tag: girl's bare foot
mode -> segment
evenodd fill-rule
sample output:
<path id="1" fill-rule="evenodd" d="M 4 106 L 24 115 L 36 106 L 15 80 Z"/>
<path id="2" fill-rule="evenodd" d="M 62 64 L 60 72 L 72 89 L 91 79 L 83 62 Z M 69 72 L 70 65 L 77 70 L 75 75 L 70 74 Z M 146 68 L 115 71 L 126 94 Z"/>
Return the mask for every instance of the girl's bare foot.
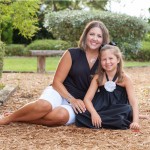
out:
<path id="1" fill-rule="evenodd" d="M 150 120 L 150 115 L 139 115 L 140 120 L 141 119 L 145 119 Z"/>

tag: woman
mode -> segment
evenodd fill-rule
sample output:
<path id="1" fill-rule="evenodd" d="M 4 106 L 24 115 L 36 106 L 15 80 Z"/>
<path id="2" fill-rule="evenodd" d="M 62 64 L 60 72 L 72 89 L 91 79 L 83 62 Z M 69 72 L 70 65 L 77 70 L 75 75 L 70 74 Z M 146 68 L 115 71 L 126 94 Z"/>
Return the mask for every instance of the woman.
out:
<path id="1" fill-rule="evenodd" d="M 100 46 L 109 43 L 109 33 L 106 27 L 102 22 L 98 21 L 92 21 L 87 24 L 80 38 L 79 44 L 79 48 L 72 48 L 67 50 L 61 58 L 53 80 L 52 86 L 48 86 L 43 92 L 39 99 L 39 100 L 29 103 L 24 106 L 18 110 L 8 115 L 5 115 L 0 121 L 0 125 L 8 124 L 11 122 L 24 122 L 37 124 L 49 126 L 67 125 L 71 124 L 75 122 L 75 113 L 81 112 L 85 112 L 85 106 L 82 100 L 84 97 L 89 87 L 91 80 L 91 76 L 93 76 L 98 66 L 98 57 Z"/>

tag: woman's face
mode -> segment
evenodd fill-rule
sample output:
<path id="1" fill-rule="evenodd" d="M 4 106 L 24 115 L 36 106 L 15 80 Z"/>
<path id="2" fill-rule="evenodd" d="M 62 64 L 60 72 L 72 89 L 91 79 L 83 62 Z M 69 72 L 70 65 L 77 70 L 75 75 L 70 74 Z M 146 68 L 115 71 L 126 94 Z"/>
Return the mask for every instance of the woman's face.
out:
<path id="1" fill-rule="evenodd" d="M 100 28 L 96 27 L 92 28 L 91 28 L 88 33 L 87 35 L 86 42 L 88 51 L 89 50 L 99 50 L 99 49 L 102 44 L 103 40 L 102 30 Z"/>

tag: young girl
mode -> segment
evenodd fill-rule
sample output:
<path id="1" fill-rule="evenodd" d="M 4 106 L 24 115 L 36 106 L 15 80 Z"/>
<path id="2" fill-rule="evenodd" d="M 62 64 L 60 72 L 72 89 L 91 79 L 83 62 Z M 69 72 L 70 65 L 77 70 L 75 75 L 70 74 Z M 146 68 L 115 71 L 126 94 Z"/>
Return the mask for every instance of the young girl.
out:
<path id="1" fill-rule="evenodd" d="M 84 100 L 87 110 L 86 112 L 77 114 L 76 119 L 76 125 L 80 127 L 97 128 L 120 129 L 127 129 L 129 128 L 137 130 L 140 128 L 139 125 L 139 118 L 138 103 L 136 98 L 135 98 L 132 81 L 131 80 L 129 76 L 123 71 L 123 62 L 122 55 L 119 48 L 116 46 L 110 45 L 106 45 L 101 48 L 99 58 L 100 59 L 99 66 L 98 74 L 95 75 L 88 90 L 86 95 L 85 96 Z"/>

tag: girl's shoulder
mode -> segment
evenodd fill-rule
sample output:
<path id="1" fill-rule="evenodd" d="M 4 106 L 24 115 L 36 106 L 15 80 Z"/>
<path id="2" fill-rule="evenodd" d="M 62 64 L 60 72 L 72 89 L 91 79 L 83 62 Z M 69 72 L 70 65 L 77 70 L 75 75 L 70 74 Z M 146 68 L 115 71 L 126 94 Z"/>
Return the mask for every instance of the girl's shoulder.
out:
<path id="1" fill-rule="evenodd" d="M 123 72 L 123 80 L 127 81 L 125 80 L 131 80 L 131 78 L 127 73 Z"/>
<path id="2" fill-rule="evenodd" d="M 132 82 L 131 78 L 127 73 L 123 72 L 122 75 L 122 82 L 116 83 L 119 85 L 123 87 L 126 87 L 126 85 Z"/>
<path id="3" fill-rule="evenodd" d="M 129 85 L 132 81 L 131 77 L 126 73 L 124 71 L 122 75 L 123 75 L 123 81 L 122 83 L 125 87 L 128 83 Z"/>

